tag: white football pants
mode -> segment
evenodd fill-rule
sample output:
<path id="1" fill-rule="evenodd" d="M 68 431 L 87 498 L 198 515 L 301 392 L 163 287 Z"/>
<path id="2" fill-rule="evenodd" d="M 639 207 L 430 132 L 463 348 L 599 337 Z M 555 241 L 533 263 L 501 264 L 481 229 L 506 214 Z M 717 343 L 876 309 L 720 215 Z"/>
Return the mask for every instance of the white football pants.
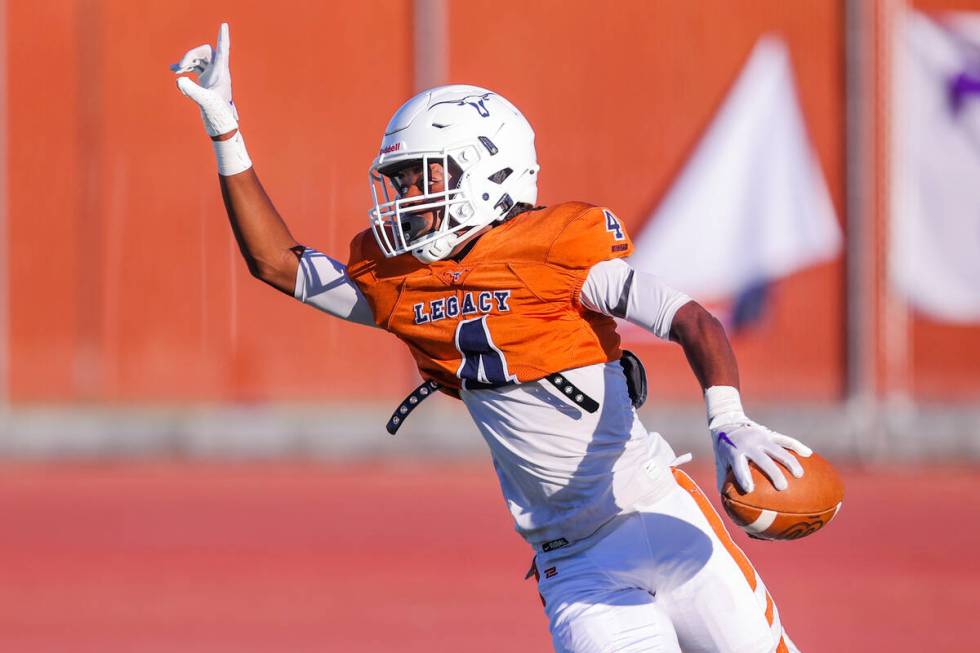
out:
<path id="1" fill-rule="evenodd" d="M 562 556 L 562 549 L 537 555 L 535 563 L 555 648 L 560 653 L 718 652 L 727 653 L 785 653 L 798 651 L 783 630 L 774 601 L 743 552 L 736 546 L 718 516 L 696 484 L 680 470 L 673 470 L 677 487 L 666 496 L 631 513 L 620 516 L 603 528 L 604 536 L 589 548 Z"/>

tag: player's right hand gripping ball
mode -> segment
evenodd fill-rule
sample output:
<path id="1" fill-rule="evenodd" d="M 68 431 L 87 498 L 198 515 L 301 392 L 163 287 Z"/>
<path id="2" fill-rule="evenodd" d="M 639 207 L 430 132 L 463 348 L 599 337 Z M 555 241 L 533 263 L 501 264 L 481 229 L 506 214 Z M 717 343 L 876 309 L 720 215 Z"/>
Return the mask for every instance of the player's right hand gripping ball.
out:
<path id="1" fill-rule="evenodd" d="M 833 519 L 841 507 L 844 493 L 843 482 L 833 466 L 825 459 L 815 453 L 806 458 L 793 453 L 803 467 L 804 473 L 800 479 L 787 474 L 788 488 L 778 492 L 765 475 L 751 462 L 750 467 L 754 482 L 753 492 L 746 493 L 740 490 L 730 470 L 721 490 L 723 506 L 732 520 L 754 538 L 770 540 L 794 540 L 807 536 L 821 529 Z"/>

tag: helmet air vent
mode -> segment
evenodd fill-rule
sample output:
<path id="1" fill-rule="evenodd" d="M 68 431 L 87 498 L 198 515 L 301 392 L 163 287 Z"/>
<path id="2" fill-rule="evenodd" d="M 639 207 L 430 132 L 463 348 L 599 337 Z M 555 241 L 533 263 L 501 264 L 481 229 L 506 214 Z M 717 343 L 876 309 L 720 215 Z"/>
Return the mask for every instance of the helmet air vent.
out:
<path id="1" fill-rule="evenodd" d="M 493 182 L 497 184 L 501 184 L 513 173 L 512 169 L 508 167 L 500 170 L 489 176 L 488 179 Z"/>
<path id="2" fill-rule="evenodd" d="M 478 139 L 484 146 L 488 151 L 491 156 L 498 154 L 498 149 L 492 141 L 488 138 L 484 136 L 479 136 Z"/>

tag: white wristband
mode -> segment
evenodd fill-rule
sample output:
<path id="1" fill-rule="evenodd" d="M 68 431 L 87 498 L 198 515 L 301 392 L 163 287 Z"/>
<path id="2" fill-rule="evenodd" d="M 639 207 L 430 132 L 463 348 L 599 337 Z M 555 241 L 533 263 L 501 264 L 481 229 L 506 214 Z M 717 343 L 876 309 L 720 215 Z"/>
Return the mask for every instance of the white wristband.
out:
<path id="1" fill-rule="evenodd" d="M 247 151 L 240 129 L 232 138 L 226 140 L 212 141 L 217 161 L 219 175 L 228 176 L 240 173 L 253 166 Z"/>
<path id="2" fill-rule="evenodd" d="M 731 386 L 712 386 L 705 391 L 704 396 L 706 405 L 709 428 L 716 422 L 721 423 L 729 423 L 745 419 L 738 389 Z"/>

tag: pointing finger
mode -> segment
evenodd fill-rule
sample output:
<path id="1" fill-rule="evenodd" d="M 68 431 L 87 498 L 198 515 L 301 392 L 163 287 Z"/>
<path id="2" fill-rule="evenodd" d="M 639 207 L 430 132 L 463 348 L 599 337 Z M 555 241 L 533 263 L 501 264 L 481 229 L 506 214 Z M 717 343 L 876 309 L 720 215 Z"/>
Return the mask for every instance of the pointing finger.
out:
<path id="1" fill-rule="evenodd" d="M 227 65 L 230 52 L 230 40 L 229 27 L 228 23 L 222 23 L 219 29 L 219 33 L 216 46 L 215 61 Z"/>

